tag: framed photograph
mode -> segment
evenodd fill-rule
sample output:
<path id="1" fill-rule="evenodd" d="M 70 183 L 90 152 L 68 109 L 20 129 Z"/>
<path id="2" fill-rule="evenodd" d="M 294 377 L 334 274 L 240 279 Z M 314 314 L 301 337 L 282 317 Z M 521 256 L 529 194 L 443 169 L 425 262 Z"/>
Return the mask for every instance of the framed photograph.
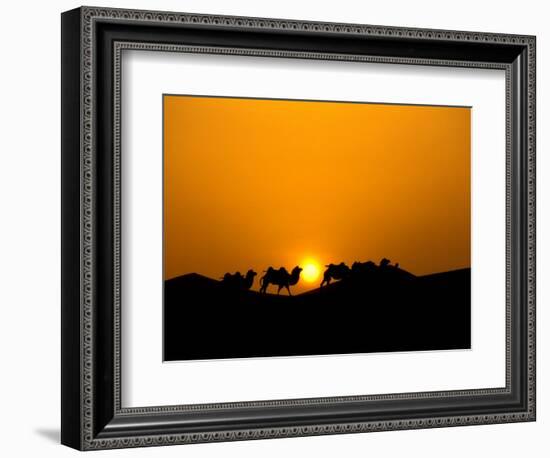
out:
<path id="1" fill-rule="evenodd" d="M 62 14 L 62 444 L 83 450 L 530 421 L 535 418 L 535 37 L 484 33 L 82 7 Z"/>

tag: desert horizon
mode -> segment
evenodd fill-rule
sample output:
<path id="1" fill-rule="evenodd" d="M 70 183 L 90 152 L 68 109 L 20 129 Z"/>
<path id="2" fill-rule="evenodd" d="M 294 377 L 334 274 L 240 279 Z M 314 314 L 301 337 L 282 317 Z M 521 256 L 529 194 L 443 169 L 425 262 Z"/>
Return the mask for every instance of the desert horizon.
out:
<path id="1" fill-rule="evenodd" d="M 309 290 L 321 281 L 325 265 L 332 263 L 377 260 L 387 257 L 417 275 L 470 267 L 470 108 L 337 102 L 166 95 L 164 99 L 164 228 L 164 280 L 195 272 L 214 278 L 251 269 L 260 274 L 269 267 L 285 267 L 289 272 L 297 265 L 303 269 L 296 291 Z M 258 290 L 260 286 L 256 280 L 251 289 Z"/>

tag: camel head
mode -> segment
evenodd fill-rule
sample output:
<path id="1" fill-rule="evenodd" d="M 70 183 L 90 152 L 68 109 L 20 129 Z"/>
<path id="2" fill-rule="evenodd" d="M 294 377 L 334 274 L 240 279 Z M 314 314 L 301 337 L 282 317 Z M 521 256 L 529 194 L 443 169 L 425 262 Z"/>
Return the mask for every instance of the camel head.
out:
<path id="1" fill-rule="evenodd" d="M 294 285 L 298 282 L 300 278 L 300 274 L 303 269 L 301 267 L 297 266 L 292 269 L 292 270 L 291 274 L 288 279 L 288 284 L 292 286 L 293 285 Z"/>
<path id="2" fill-rule="evenodd" d="M 257 271 L 256 273 L 253 269 L 249 269 L 251 270 L 248 270 L 246 274 L 246 278 L 253 278 L 257 275 Z"/>
<path id="3" fill-rule="evenodd" d="M 299 277 L 300 274 L 303 269 L 301 267 L 297 266 L 293 268 L 291 274 L 293 276 Z"/>

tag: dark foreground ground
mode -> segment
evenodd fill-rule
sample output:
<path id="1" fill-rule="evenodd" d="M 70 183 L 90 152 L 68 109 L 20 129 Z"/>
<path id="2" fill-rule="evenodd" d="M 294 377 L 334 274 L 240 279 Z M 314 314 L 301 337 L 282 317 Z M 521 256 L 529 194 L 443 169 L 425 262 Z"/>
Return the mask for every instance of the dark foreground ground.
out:
<path id="1" fill-rule="evenodd" d="M 466 269 L 418 277 L 397 269 L 365 278 L 343 280 L 325 287 L 295 296 L 263 294 L 253 291 L 233 291 L 226 288 L 218 281 L 196 274 L 185 275 L 165 282 L 164 295 L 164 360 L 181 360 L 307 355 L 454 349 L 470 349 L 470 269 Z"/>

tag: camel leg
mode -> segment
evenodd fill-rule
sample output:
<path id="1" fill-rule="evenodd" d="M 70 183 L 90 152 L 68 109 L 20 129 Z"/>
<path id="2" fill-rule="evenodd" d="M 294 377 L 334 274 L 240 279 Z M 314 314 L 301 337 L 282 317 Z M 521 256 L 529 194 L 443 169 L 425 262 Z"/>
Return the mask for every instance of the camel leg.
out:
<path id="1" fill-rule="evenodd" d="M 293 295 L 291 293 L 288 285 L 286 285 L 286 288 L 290 297 L 291 296 Z"/>
<path id="2" fill-rule="evenodd" d="M 280 291 L 282 287 L 280 284 L 278 287 L 277 295 L 281 294 L 280 293 Z"/>

